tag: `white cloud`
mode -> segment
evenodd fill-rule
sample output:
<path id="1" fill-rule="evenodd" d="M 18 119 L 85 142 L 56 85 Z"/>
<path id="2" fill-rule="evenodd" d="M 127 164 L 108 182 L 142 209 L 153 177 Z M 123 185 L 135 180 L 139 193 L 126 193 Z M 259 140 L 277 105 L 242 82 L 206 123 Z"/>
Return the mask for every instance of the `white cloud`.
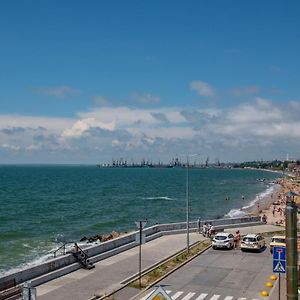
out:
<path id="1" fill-rule="evenodd" d="M 233 160 L 246 159 L 260 159 L 262 151 L 271 155 L 280 155 L 285 156 L 285 152 L 294 153 L 300 157 L 300 107 L 299 102 L 293 101 L 281 106 L 263 98 L 256 98 L 251 102 L 242 104 L 238 106 L 226 109 L 202 109 L 178 107 L 168 107 L 152 109 L 121 107 L 99 107 L 87 112 L 81 112 L 74 118 L 57 118 L 8 115 L 0 115 L 0 151 L 2 162 L 8 154 L 18 152 L 18 157 L 36 153 L 30 157 L 45 157 L 45 161 L 51 157 L 71 162 L 90 162 L 110 160 L 112 156 L 118 156 L 143 157 L 149 154 L 153 159 L 173 156 L 177 153 L 203 153 L 203 156 L 215 156 L 221 159 Z"/>
<path id="2" fill-rule="evenodd" d="M 200 96 L 210 97 L 214 97 L 215 95 L 215 91 L 213 87 L 207 83 L 203 81 L 198 80 L 196 81 L 192 81 L 190 84 L 190 88 L 192 91 L 196 91 L 196 93 Z"/>
<path id="3" fill-rule="evenodd" d="M 94 127 L 112 131 L 115 127 L 115 125 L 113 121 L 110 123 L 104 123 L 95 119 L 96 118 L 85 118 L 87 119 L 82 119 L 77 121 L 73 124 L 71 128 L 67 129 L 65 129 L 62 133 L 62 138 L 74 138 L 79 137 L 89 129 Z"/>
<path id="4" fill-rule="evenodd" d="M 39 88 L 34 89 L 34 92 L 41 94 L 52 96 L 62 99 L 67 97 L 73 95 L 80 93 L 80 91 L 79 90 L 69 86 L 59 86 L 57 87 Z"/>

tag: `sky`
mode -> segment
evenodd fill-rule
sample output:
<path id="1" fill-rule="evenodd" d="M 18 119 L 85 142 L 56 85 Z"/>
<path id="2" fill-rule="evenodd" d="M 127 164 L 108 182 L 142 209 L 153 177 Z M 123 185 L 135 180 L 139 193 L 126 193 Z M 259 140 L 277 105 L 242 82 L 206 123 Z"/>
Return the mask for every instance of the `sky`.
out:
<path id="1" fill-rule="evenodd" d="M 196 157 L 198 162 L 204 162 L 208 156 L 210 161 L 237 162 L 255 160 L 285 159 L 288 153 L 290 158 L 300 159 L 300 87 L 299 80 L 300 58 L 300 2 L 296 0 L 280 1 L 259 0 L 245 1 L 215 1 L 138 0 L 118 1 L 34 0 L 20 1 L 0 1 L 0 163 L 94 164 L 107 163 L 120 158 L 138 162 L 142 159 L 169 162 L 175 155 L 184 160 L 187 156 Z"/>

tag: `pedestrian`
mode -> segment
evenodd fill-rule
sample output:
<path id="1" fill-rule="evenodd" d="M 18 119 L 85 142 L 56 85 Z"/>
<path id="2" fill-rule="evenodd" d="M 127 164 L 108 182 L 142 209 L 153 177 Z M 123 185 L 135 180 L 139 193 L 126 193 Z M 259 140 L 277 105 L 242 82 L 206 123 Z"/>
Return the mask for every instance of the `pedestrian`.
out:
<path id="1" fill-rule="evenodd" d="M 197 226 L 199 234 L 200 234 L 201 228 L 201 218 L 199 217 L 197 221 Z"/>
<path id="2" fill-rule="evenodd" d="M 208 233 L 208 225 L 206 222 L 203 226 L 203 233 L 204 237 L 207 237 Z"/>
<path id="3" fill-rule="evenodd" d="M 235 235 L 234 238 L 234 248 L 238 248 L 240 244 L 241 234 L 240 236 L 240 232 L 241 231 L 237 230 Z"/>

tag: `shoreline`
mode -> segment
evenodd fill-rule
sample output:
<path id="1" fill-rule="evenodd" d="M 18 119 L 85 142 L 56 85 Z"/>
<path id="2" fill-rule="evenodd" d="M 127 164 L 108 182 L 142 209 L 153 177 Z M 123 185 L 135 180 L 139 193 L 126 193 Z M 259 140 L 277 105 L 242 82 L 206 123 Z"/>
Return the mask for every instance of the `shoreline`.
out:
<path id="1" fill-rule="evenodd" d="M 275 194 L 273 199 L 274 201 L 270 203 L 270 205 L 261 211 L 259 214 L 262 217 L 264 214 L 267 218 L 267 224 L 276 225 L 285 228 L 285 212 L 286 204 L 287 200 L 285 194 L 290 191 L 296 192 L 299 196 L 295 196 L 295 202 L 299 208 L 300 202 L 300 180 L 299 182 L 293 178 L 283 178 L 278 181 L 280 186 L 279 190 Z"/>

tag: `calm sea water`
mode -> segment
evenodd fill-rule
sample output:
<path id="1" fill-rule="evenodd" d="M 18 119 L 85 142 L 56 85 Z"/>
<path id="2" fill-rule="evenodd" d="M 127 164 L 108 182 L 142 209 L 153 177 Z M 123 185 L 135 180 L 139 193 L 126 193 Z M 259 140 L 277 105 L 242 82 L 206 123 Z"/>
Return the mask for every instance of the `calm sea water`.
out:
<path id="1" fill-rule="evenodd" d="M 112 230 L 125 231 L 135 229 L 134 221 L 143 218 L 148 218 L 148 225 L 157 223 L 185 221 L 186 169 L 102 169 L 91 166 L 0 166 L 0 274 L 45 257 L 47 253 L 60 245 L 58 240 L 64 239 L 70 241 L 79 240 L 81 237 L 111 232 Z M 275 173 L 247 170 L 189 169 L 191 219 L 217 218 L 246 206 L 255 199 L 256 195 L 265 191 L 269 186 L 265 183 L 261 183 L 257 179 L 262 177 L 272 180 L 279 176 Z M 227 202 L 224 197 L 230 197 Z"/>

